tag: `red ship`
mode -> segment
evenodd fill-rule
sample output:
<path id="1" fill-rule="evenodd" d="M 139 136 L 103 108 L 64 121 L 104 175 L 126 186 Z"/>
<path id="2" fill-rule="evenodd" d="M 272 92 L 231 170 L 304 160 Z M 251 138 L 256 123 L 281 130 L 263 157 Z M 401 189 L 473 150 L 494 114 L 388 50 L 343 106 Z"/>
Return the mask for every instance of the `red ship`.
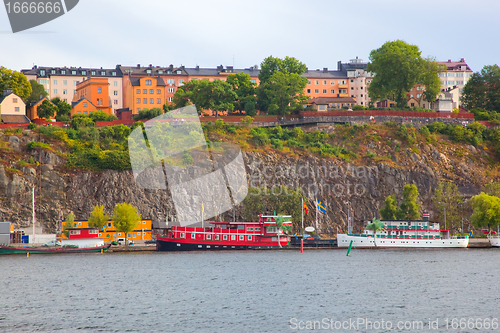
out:
<path id="1" fill-rule="evenodd" d="M 173 226 L 167 229 L 164 236 L 157 234 L 157 250 L 162 251 L 216 250 L 233 250 L 278 247 L 288 244 L 290 237 L 284 234 L 282 229 L 276 226 L 276 221 L 277 216 L 269 216 L 259 215 L 259 222 L 209 222 L 210 227 L 189 227 Z M 285 221 L 282 225 L 291 225 L 290 216 L 283 216 Z"/>

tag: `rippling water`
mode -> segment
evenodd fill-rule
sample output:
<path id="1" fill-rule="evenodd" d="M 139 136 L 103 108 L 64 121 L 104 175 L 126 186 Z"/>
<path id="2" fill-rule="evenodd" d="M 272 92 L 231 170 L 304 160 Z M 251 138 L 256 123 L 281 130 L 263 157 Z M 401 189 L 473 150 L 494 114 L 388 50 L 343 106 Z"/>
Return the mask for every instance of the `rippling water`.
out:
<path id="1" fill-rule="evenodd" d="M 0 256 L 0 332 L 283 332 L 306 331 L 314 321 L 324 323 L 321 328 L 334 331 L 406 332 L 410 331 L 435 332 L 459 331 L 445 326 L 445 319 L 461 318 L 500 319 L 500 249 L 386 250 L 354 250 L 348 258 L 343 250 L 307 250 L 302 254 L 297 251 L 237 251 L 219 252 L 76 254 L 63 255 Z M 370 329 L 365 326 L 336 330 L 332 321 L 350 321 L 365 318 L 372 321 L 391 321 L 393 326 L 399 321 L 423 321 L 427 327 L 429 320 L 439 320 L 437 329 Z M 478 331 L 500 332 L 500 329 Z"/>

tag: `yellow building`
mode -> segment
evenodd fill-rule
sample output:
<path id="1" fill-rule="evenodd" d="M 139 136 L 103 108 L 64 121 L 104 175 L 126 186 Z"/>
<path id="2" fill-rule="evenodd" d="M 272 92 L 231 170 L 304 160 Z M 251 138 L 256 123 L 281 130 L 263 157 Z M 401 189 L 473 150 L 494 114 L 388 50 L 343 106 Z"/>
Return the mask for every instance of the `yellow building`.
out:
<path id="1" fill-rule="evenodd" d="M 152 239 L 152 220 L 141 220 L 132 232 L 128 233 L 127 238 L 132 241 L 144 241 Z M 103 238 L 105 242 L 116 240 L 120 238 L 125 238 L 125 233 L 121 232 L 117 232 L 114 226 L 114 221 L 109 220 L 106 225 L 103 229 L 99 231 L 99 237 Z M 84 220 L 77 220 L 79 221 L 74 221 L 73 226 L 75 228 L 89 228 L 89 222 Z M 64 234 L 61 238 L 65 239 Z"/>
<path id="2" fill-rule="evenodd" d="M 162 109 L 165 102 L 165 83 L 163 79 L 159 77 L 129 77 L 127 82 L 125 103 L 124 107 L 130 109 L 134 115 L 139 113 L 140 110 L 145 109 L 159 108 Z"/>

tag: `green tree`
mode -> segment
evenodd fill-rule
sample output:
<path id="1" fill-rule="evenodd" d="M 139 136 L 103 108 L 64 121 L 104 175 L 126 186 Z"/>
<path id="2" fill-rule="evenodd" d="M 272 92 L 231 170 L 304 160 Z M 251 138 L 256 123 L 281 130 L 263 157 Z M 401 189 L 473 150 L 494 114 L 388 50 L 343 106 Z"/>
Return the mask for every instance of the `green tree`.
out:
<path id="1" fill-rule="evenodd" d="M 395 99 L 399 107 L 405 107 L 407 102 L 407 93 L 418 83 L 425 85 L 425 99 L 430 101 L 434 100 L 439 91 L 440 83 L 437 71 L 439 67 L 435 61 L 429 58 L 425 59 L 421 57 L 421 52 L 417 46 L 409 44 L 401 40 L 387 42 L 378 49 L 371 51 L 369 56 L 370 62 L 367 67 L 367 71 L 374 73 L 374 77 L 368 89 L 371 100 Z"/>
<path id="2" fill-rule="evenodd" d="M 463 88 L 462 101 L 465 106 L 469 109 L 476 109 L 474 108 L 492 110 L 500 112 L 500 66 L 496 65 L 487 65 L 479 72 L 474 73 Z"/>
<path id="3" fill-rule="evenodd" d="M 500 182 L 495 182 L 485 185 L 483 191 L 487 194 L 493 196 L 499 197 L 500 199 Z"/>
<path id="4" fill-rule="evenodd" d="M 381 219 L 375 219 L 370 223 L 369 223 L 365 229 L 370 230 L 372 230 L 374 234 L 374 246 L 377 247 L 376 240 L 376 236 L 377 232 L 381 231 L 385 231 L 384 227 L 384 223 L 379 220 Z"/>
<path id="5" fill-rule="evenodd" d="M 141 220 L 141 215 L 137 213 L 137 208 L 128 203 L 120 203 L 115 206 L 114 211 L 112 217 L 113 222 L 114 220 L 114 225 L 117 231 L 125 233 L 125 244 L 128 249 L 128 233 L 132 232 Z"/>
<path id="6" fill-rule="evenodd" d="M 295 73 L 284 73 L 276 70 L 271 76 L 268 81 L 260 84 L 259 89 L 261 93 L 259 98 L 266 98 L 267 110 L 269 114 L 285 115 L 290 113 L 290 111 L 301 109 L 302 105 L 306 103 L 307 99 L 304 93 L 304 90 L 307 84 L 307 79 Z"/>
<path id="7" fill-rule="evenodd" d="M 40 104 L 37 108 L 37 114 L 39 118 L 45 119 L 49 119 L 53 117 L 57 111 L 57 107 L 47 100 L 44 100 L 41 105 Z"/>
<path id="8" fill-rule="evenodd" d="M 398 210 L 396 198 L 394 195 L 391 195 L 386 198 L 384 202 L 384 208 L 382 208 L 379 212 L 382 219 L 387 220 L 396 220 L 396 217 L 398 213 Z"/>
<path id="9" fill-rule="evenodd" d="M 63 234 L 67 237 L 69 237 L 69 229 L 75 228 L 74 221 L 74 215 L 71 211 L 66 217 L 65 221 L 63 225 Z"/>
<path id="10" fill-rule="evenodd" d="M 276 226 L 278 230 L 277 236 L 278 238 L 278 242 L 280 249 L 282 246 L 281 247 L 280 237 L 280 233 L 282 230 L 284 234 L 286 234 L 291 230 L 291 226 L 288 224 L 284 224 L 286 221 L 287 223 L 289 218 L 287 218 L 282 215 L 278 215 L 275 220 Z"/>
<path id="11" fill-rule="evenodd" d="M 4 67 L 0 67 L 0 94 L 7 89 L 12 89 L 14 94 L 18 95 L 22 100 L 26 100 L 31 95 L 32 91 L 32 87 L 23 73 L 11 70 Z"/>
<path id="12" fill-rule="evenodd" d="M 288 103 L 295 102 L 294 107 L 307 99 L 304 94 L 304 89 L 307 84 L 307 79 L 300 76 L 306 71 L 306 65 L 293 57 L 286 57 L 282 59 L 269 56 L 262 61 L 259 76 L 260 85 L 256 88 L 258 106 L 259 110 L 266 111 L 270 111 L 276 114 L 285 114 L 286 109 L 282 106 L 288 101 Z M 279 101 L 279 96 L 282 96 L 283 100 Z M 286 89 L 286 85 L 293 86 Z M 285 91 L 289 95 L 286 97 Z M 280 72 L 282 75 L 275 74 Z M 279 90 L 274 93 L 273 90 Z M 278 113 L 279 110 L 284 113 Z M 273 105 L 271 110 L 268 109 Z"/>
<path id="13" fill-rule="evenodd" d="M 101 231 L 106 224 L 109 219 L 109 215 L 104 214 L 104 206 L 102 205 L 97 205 L 95 206 L 94 206 L 88 221 L 89 221 L 89 227 L 93 228 L 97 228 Z"/>
<path id="14" fill-rule="evenodd" d="M 30 80 L 29 82 L 31 86 L 32 90 L 32 91 L 29 97 L 27 98 L 26 103 L 28 105 L 32 102 L 37 102 L 48 95 L 48 94 L 43 85 L 39 84 L 36 80 Z"/>
<path id="15" fill-rule="evenodd" d="M 470 203 L 473 210 L 473 213 L 471 217 L 471 221 L 473 225 L 477 228 L 483 228 L 487 227 L 491 229 L 500 225 L 500 198 L 481 192 L 480 194 L 475 196 L 470 199 Z"/>
<path id="16" fill-rule="evenodd" d="M 440 181 L 434 193 L 433 199 L 432 199 L 437 212 L 438 218 L 439 221 L 444 223 L 444 211 L 446 208 L 446 221 L 447 227 L 457 229 L 461 225 L 461 221 L 463 214 L 463 198 L 458 190 L 457 185 L 451 182 Z"/>
<path id="17" fill-rule="evenodd" d="M 248 114 L 255 110 L 255 105 L 256 101 L 255 90 L 256 84 L 251 81 L 250 75 L 242 72 L 241 73 L 233 74 L 228 75 L 226 82 L 230 85 L 232 90 L 236 93 L 234 104 L 234 109 L 240 112 L 244 111 Z M 253 104 L 253 110 L 250 108 Z"/>
<path id="18" fill-rule="evenodd" d="M 50 101 L 57 107 L 56 116 L 56 120 L 59 121 L 69 121 L 70 119 L 71 109 L 72 109 L 71 105 L 57 97 L 54 98 Z"/>
<path id="19" fill-rule="evenodd" d="M 416 204 L 419 194 L 418 189 L 415 184 L 409 185 L 411 184 L 405 184 L 403 188 L 403 200 L 400 206 L 400 208 L 397 214 L 397 218 L 401 220 L 406 219 L 412 220 L 416 220 L 420 218 L 420 205 Z"/>

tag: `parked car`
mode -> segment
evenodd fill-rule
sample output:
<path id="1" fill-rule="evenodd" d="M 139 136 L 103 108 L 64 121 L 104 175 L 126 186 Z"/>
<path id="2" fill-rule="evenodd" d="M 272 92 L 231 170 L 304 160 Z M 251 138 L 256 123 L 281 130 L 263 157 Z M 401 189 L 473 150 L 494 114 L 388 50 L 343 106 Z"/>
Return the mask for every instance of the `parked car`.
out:
<path id="1" fill-rule="evenodd" d="M 117 239 L 118 245 L 124 245 L 125 243 L 125 238 L 119 238 Z M 129 240 L 127 240 L 127 244 L 130 245 L 134 245 L 133 241 Z"/>
<path id="2" fill-rule="evenodd" d="M 42 245 L 44 247 L 50 247 L 61 246 L 61 242 L 56 240 L 52 240 L 54 241 L 50 241 Z"/>
<path id="3" fill-rule="evenodd" d="M 147 240 L 143 243 L 148 244 L 156 244 L 157 241 L 155 240 Z"/>

